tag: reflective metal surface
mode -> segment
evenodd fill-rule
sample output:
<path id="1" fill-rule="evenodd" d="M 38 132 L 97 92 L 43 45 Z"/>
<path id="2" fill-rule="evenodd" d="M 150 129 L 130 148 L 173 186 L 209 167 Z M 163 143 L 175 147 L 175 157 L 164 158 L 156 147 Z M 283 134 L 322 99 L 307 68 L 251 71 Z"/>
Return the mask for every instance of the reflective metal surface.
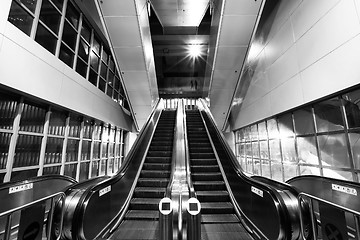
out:
<path id="1" fill-rule="evenodd" d="M 233 204 L 237 206 L 245 225 L 254 233 L 262 238 L 273 239 L 298 239 L 300 226 L 296 212 L 293 212 L 295 198 L 292 197 L 290 192 L 280 194 L 281 190 L 251 179 L 244 175 L 238 162 L 219 131 L 216 127 L 204 104 L 202 112 L 207 127 L 215 148 L 219 156 L 219 159 L 229 187 L 229 191 L 232 195 Z"/>
<path id="2" fill-rule="evenodd" d="M 106 179 L 100 178 L 92 183 L 80 185 L 78 188 L 68 189 L 66 201 L 66 211 L 64 223 L 64 232 L 63 236 L 69 239 L 93 239 L 107 234 L 121 222 L 123 215 L 127 208 L 133 192 L 142 164 L 158 120 L 163 107 L 162 101 L 160 101 L 149 117 L 146 125 L 141 131 L 132 148 L 128 154 L 123 165 L 117 174 L 113 177 Z"/>
<path id="3" fill-rule="evenodd" d="M 24 205 L 34 201 L 48 196 L 55 193 L 64 191 L 66 187 L 67 187 L 77 182 L 70 177 L 57 175 L 48 175 L 30 179 L 23 181 L 5 183 L 0 185 L 0 197 L 1 201 L 0 208 L 0 213 L 14 208 L 20 207 Z"/>

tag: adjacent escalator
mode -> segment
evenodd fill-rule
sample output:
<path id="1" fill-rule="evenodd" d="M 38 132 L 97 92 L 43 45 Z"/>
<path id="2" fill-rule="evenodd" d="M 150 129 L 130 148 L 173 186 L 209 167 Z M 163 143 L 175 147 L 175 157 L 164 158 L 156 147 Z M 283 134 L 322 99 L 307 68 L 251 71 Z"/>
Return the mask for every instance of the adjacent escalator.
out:
<path id="1" fill-rule="evenodd" d="M 159 219 L 158 206 L 160 199 L 164 197 L 165 190 L 169 182 L 171 171 L 171 164 L 173 143 L 176 111 L 170 110 L 164 110 L 161 115 L 151 142 L 141 171 L 127 212 L 124 219 L 115 232 L 111 235 L 110 239 L 158 239 L 159 225 Z"/>
<path id="2" fill-rule="evenodd" d="M 201 239 L 205 240 L 208 239 L 253 239 L 241 224 L 239 219 L 236 214 L 228 192 L 218 163 L 200 114 L 199 110 L 186 110 L 186 117 L 187 131 L 191 169 L 191 176 L 198 199 L 201 203 Z"/>

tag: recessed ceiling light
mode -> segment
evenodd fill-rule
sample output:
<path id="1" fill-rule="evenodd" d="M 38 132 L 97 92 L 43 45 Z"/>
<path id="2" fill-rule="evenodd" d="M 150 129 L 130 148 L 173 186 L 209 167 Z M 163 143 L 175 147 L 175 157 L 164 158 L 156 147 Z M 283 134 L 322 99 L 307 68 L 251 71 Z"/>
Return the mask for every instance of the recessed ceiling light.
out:
<path id="1" fill-rule="evenodd" d="M 196 58 L 194 57 L 199 57 L 201 54 L 201 46 L 198 44 L 193 44 L 189 45 L 188 51 L 190 56 Z"/>

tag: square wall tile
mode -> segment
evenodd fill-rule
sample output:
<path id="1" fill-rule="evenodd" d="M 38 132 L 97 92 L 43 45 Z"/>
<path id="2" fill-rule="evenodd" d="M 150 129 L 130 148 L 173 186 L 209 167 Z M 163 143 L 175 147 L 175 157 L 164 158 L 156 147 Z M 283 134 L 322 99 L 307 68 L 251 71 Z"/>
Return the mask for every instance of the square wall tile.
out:
<path id="1" fill-rule="evenodd" d="M 299 73 L 299 69 L 297 61 L 297 53 L 295 45 L 293 45 L 267 69 L 267 74 L 270 85 L 270 89 L 273 89 L 285 82 L 295 75 Z"/>
<path id="2" fill-rule="evenodd" d="M 342 1 L 333 8 L 296 42 L 297 47 L 299 64 L 300 70 L 303 70 L 309 66 L 334 50 L 360 33 L 360 26 L 358 17 L 354 5 L 354 1 Z"/>
<path id="3" fill-rule="evenodd" d="M 298 39 L 314 25 L 320 19 L 331 9 L 341 1 L 339 0 L 318 0 L 314 1 L 310 0 L 304 0 L 294 12 L 291 16 L 291 20 L 294 30 L 294 35 L 296 40 Z"/>
<path id="4" fill-rule="evenodd" d="M 349 87 L 355 85 L 359 84 L 360 74 L 359 62 L 360 50 L 360 34 L 358 36 L 335 50 L 308 68 L 301 72 L 301 76 L 303 89 L 304 99 L 305 102 L 311 101 L 333 93 Z"/>
<path id="5" fill-rule="evenodd" d="M 301 79 L 299 73 L 292 78 L 280 85 L 272 91 L 270 92 L 271 106 L 271 115 L 274 115 L 295 107 L 301 105 L 303 102 L 303 96 Z"/>

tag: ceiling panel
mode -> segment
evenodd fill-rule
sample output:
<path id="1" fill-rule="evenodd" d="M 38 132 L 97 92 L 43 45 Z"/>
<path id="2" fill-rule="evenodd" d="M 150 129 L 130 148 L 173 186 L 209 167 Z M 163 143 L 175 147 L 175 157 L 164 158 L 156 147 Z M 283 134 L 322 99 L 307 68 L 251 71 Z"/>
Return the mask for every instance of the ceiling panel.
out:
<path id="1" fill-rule="evenodd" d="M 216 89 L 221 89 L 223 88 L 228 90 L 226 91 L 233 91 L 236 85 L 240 72 L 238 71 L 220 70 L 216 69 L 213 73 L 213 78 L 217 80 L 215 81 L 213 81 L 210 92 L 216 91 Z"/>
<path id="2" fill-rule="evenodd" d="M 118 61 L 121 67 L 121 71 L 140 71 L 145 69 L 145 64 L 143 52 L 143 49 L 139 46 L 140 47 L 122 48 L 114 48 L 115 53 L 119 56 L 121 56 L 121 57 Z"/>
<path id="3" fill-rule="evenodd" d="M 219 69 L 236 70 L 240 71 L 241 67 L 242 67 L 245 56 L 246 55 L 247 47 L 243 46 L 239 46 L 241 47 L 221 47 L 217 48 L 219 49 L 217 56 L 215 69 Z"/>
<path id="4" fill-rule="evenodd" d="M 107 15 L 104 16 L 136 16 L 135 5 L 135 1 L 133 0 L 122 0 L 120 1 L 105 1 L 107 2 L 106 4 L 102 4 L 102 8 L 103 12 Z"/>
<path id="5" fill-rule="evenodd" d="M 252 34 L 255 22 L 257 15 L 242 15 L 236 16 L 230 15 L 232 16 L 223 16 L 223 20 L 221 29 L 220 34 L 220 39 L 218 44 L 221 46 L 228 45 L 232 46 L 237 45 L 248 45 L 250 40 L 251 34 Z"/>
<path id="6" fill-rule="evenodd" d="M 120 16 L 116 17 L 105 17 L 105 21 L 107 26 L 112 43 L 114 48 L 118 47 L 131 46 L 141 46 L 141 41 L 137 17 L 127 17 Z"/>
<path id="7" fill-rule="evenodd" d="M 150 91 L 149 94 L 145 94 L 142 92 L 136 90 L 132 91 L 129 90 L 128 93 L 132 98 L 133 99 L 134 99 L 132 103 L 133 104 L 137 106 L 142 106 L 149 105 L 151 104 L 151 100 Z M 139 112 L 139 110 L 136 111 Z"/>
<path id="8" fill-rule="evenodd" d="M 225 2 L 224 15 L 257 15 L 258 12 L 261 4 L 261 1 L 257 1 L 241 0 L 226 0 Z"/>
<path id="9" fill-rule="evenodd" d="M 145 71 L 128 71 L 126 72 L 122 72 L 122 75 L 128 91 L 135 91 L 135 90 L 140 92 L 142 91 L 145 93 L 150 92 L 149 85 L 148 81 L 143 81 L 146 80 L 147 80 L 147 72 Z"/>
<path id="10" fill-rule="evenodd" d="M 151 0 L 154 9 L 163 27 L 170 27 L 174 26 L 178 27 L 185 26 L 198 26 L 200 23 L 204 15 L 209 3 L 209 0 L 195 0 L 197 1 L 191 0 Z"/>

